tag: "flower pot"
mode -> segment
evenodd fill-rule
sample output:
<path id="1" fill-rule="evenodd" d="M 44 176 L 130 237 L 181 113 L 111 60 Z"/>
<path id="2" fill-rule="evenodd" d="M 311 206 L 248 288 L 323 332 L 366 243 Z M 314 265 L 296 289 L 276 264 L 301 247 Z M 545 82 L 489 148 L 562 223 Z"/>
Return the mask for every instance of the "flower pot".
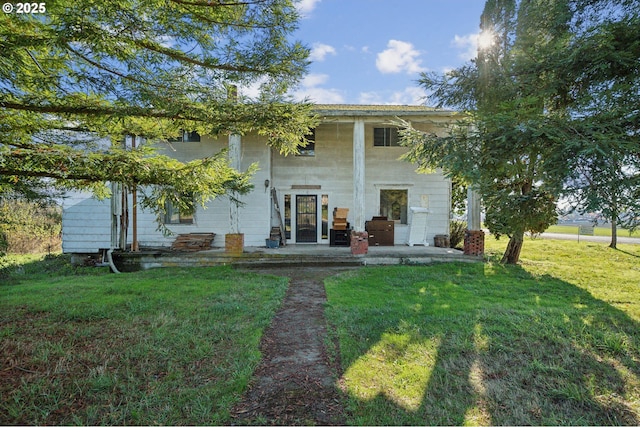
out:
<path id="1" fill-rule="evenodd" d="M 272 249 L 279 248 L 280 241 L 279 240 L 271 239 L 265 239 L 266 247 Z"/>
<path id="2" fill-rule="evenodd" d="M 244 247 L 244 234 L 240 233 L 233 234 L 225 234 L 225 252 L 228 254 L 237 256 L 242 255 Z"/>

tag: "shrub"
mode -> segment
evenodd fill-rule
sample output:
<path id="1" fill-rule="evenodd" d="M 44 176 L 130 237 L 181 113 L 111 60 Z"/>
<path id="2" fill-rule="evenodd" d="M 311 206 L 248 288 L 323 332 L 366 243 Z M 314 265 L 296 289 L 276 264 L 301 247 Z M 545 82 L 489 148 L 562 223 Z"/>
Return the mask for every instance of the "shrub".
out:
<path id="1" fill-rule="evenodd" d="M 467 222 L 455 220 L 450 222 L 450 248 L 457 248 L 460 244 L 464 242 L 465 233 L 467 228 Z"/>
<path id="2" fill-rule="evenodd" d="M 55 251 L 60 248 L 61 220 L 61 208 L 56 205 L 37 203 L 23 200 L 7 199 L 0 201 L 0 253 L 6 252 L 11 253 L 38 253 L 46 251 Z"/>

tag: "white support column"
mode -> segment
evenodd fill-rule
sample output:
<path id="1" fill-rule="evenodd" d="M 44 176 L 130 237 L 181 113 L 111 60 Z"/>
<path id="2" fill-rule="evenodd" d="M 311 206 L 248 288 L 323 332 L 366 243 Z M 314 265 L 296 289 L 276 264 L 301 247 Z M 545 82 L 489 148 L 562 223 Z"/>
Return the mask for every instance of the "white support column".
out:
<path id="1" fill-rule="evenodd" d="M 241 167 L 241 136 L 237 134 L 233 134 L 229 136 L 229 149 L 228 153 L 230 161 L 230 166 L 239 171 Z M 238 204 L 231 201 L 230 206 L 230 233 L 235 234 L 239 233 L 239 209 Z M 230 195 L 235 198 L 240 196 L 235 192 Z"/>
<path id="2" fill-rule="evenodd" d="M 481 230 L 481 204 L 480 202 L 481 198 L 479 193 L 475 189 L 474 191 L 470 186 L 467 193 L 468 200 L 467 201 L 467 226 L 468 230 Z"/>
<path id="3" fill-rule="evenodd" d="M 353 196 L 354 212 L 352 228 L 357 232 L 363 232 L 365 229 L 365 150 L 364 119 L 356 119 L 354 123 L 353 140 Z"/>

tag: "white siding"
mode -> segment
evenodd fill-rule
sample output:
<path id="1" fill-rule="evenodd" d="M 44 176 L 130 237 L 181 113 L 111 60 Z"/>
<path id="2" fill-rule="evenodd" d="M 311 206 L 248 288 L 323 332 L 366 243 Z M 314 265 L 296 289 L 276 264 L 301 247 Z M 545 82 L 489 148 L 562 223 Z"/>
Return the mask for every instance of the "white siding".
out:
<path id="1" fill-rule="evenodd" d="M 254 135 L 243 136 L 242 145 L 242 167 L 245 171 L 251 164 L 258 163 L 259 169 L 253 176 L 254 190 L 241 198 L 244 205 L 240 207 L 240 232 L 244 234 L 245 246 L 264 246 L 270 232 L 271 222 L 270 218 L 271 206 L 270 188 L 265 188 L 265 180 L 271 180 L 270 171 L 270 150 L 265 141 Z"/>
<path id="2" fill-rule="evenodd" d="M 245 246 L 259 246 L 265 244 L 265 239 L 269 237 L 270 225 L 270 194 L 265 190 L 264 183 L 266 179 L 270 179 L 269 172 L 269 150 L 265 143 L 251 136 L 242 136 L 242 153 L 241 166 L 242 170 L 248 169 L 250 165 L 257 162 L 260 168 L 253 176 L 254 189 L 250 193 L 241 197 L 243 203 L 240 207 L 240 232 L 245 234 Z M 212 232 L 217 234 L 212 245 L 216 247 L 224 247 L 224 235 L 229 232 L 230 222 L 230 202 L 225 196 L 209 202 L 205 208 L 198 207 L 194 216 L 194 224 L 176 224 L 168 225 L 168 229 L 175 234 L 201 232 Z M 213 155 L 229 145 L 227 137 L 216 139 L 204 136 L 200 142 L 172 143 L 173 152 L 168 149 L 165 153 L 183 161 L 187 161 Z M 169 246 L 176 236 L 164 236 L 156 230 L 158 226 L 153 215 L 143 212 L 139 217 L 139 243 L 144 246 Z"/>
<path id="3" fill-rule="evenodd" d="M 64 253 L 95 253 L 102 248 L 109 248 L 111 240 L 110 221 L 110 199 L 97 200 L 89 193 L 73 193 L 63 200 L 62 233 L 62 247 Z"/>
<path id="4" fill-rule="evenodd" d="M 385 127 L 385 121 L 377 123 L 370 123 L 365 128 L 366 174 L 366 210 L 365 214 L 368 219 L 380 213 L 380 189 L 408 189 L 408 207 L 421 207 L 423 202 L 423 195 L 427 198 L 430 212 L 428 217 L 427 242 L 433 245 L 433 237 L 438 234 L 448 234 L 449 222 L 450 192 L 450 181 L 440 173 L 426 174 L 417 173 L 415 165 L 399 159 L 408 149 L 404 147 L 374 147 L 373 142 L 373 127 Z M 396 224 L 394 238 L 395 244 L 406 244 L 408 233 L 408 225 Z"/>
<path id="5" fill-rule="evenodd" d="M 348 220 L 352 223 L 354 206 L 353 189 L 353 123 L 337 121 L 332 123 L 321 124 L 316 130 L 315 156 L 282 156 L 276 153 L 273 158 L 273 182 L 278 191 L 279 201 L 283 210 L 284 194 L 290 194 L 294 197 L 299 194 L 329 194 L 329 225 L 333 219 L 331 213 L 334 207 L 345 207 L 350 209 Z M 428 230 L 428 241 L 432 243 L 435 234 L 447 234 L 449 225 L 450 183 L 441 173 L 427 174 L 418 174 L 414 165 L 398 159 L 407 149 L 403 147 L 373 147 L 373 127 L 385 127 L 386 118 L 368 120 L 365 126 L 365 220 L 369 220 L 380 213 L 379 190 L 393 188 L 408 190 L 409 206 L 421 206 L 423 194 L 427 196 L 430 211 Z M 395 244 L 402 244 L 406 243 L 408 225 L 397 224 L 395 230 Z M 292 242 L 295 242 L 295 212 L 292 212 Z M 304 185 L 319 185 L 321 189 L 303 189 L 295 188 Z"/>
<path id="6" fill-rule="evenodd" d="M 253 177 L 254 189 L 242 198 L 244 205 L 240 207 L 240 232 L 245 234 L 245 246 L 263 246 L 272 226 L 278 225 L 272 210 L 270 187 L 276 187 L 281 208 L 284 214 L 284 194 L 292 194 L 292 242 L 295 242 L 295 195 L 318 195 L 318 243 L 330 243 L 321 239 L 321 195 L 329 195 L 329 228 L 333 219 L 332 212 L 335 207 L 349 208 L 348 222 L 354 221 L 353 120 L 348 117 L 330 118 L 316 129 L 315 156 L 284 156 L 270 150 L 264 139 L 255 135 L 242 136 L 242 170 L 257 162 L 260 168 Z M 426 195 L 430 212 L 428 223 L 428 241 L 433 242 L 433 235 L 448 233 L 450 198 L 450 183 L 441 173 L 417 174 L 414 165 L 397 159 L 407 150 L 401 147 L 373 147 L 373 127 L 385 127 L 390 117 L 369 117 L 365 117 L 365 221 L 380 213 L 380 189 L 408 189 L 409 206 L 421 206 Z M 77 194 L 65 202 L 63 213 L 63 248 L 65 252 L 93 252 L 110 246 L 110 200 L 98 201 L 85 194 Z M 213 246 L 224 247 L 224 236 L 230 229 L 229 202 L 228 198 L 219 198 L 209 203 L 206 209 L 198 207 L 192 225 L 168 225 L 172 233 L 211 232 L 216 234 Z M 184 161 L 211 156 L 228 146 L 228 138 L 203 137 L 201 142 L 184 142 L 160 147 L 162 153 Z M 162 236 L 153 214 L 138 209 L 138 239 L 141 246 L 169 246 L 176 236 Z M 395 244 L 406 243 L 408 225 L 396 224 Z M 413 123 L 417 127 L 427 131 L 431 124 Z M 269 188 L 265 187 L 265 180 L 269 180 Z M 425 123 L 434 119 L 427 117 Z M 129 229 L 129 243 L 132 233 Z"/>
<path id="7" fill-rule="evenodd" d="M 324 194 L 329 195 L 329 228 L 333 219 L 332 212 L 335 207 L 349 208 L 348 221 L 353 221 L 353 124 L 336 122 L 318 126 L 315 135 L 315 156 L 283 156 L 274 152 L 272 163 L 272 169 L 273 183 L 278 192 L 279 202 L 284 212 L 284 194 L 292 194 L 292 205 L 295 205 L 295 195 L 317 195 L 320 205 L 320 197 Z M 292 212 L 292 242 L 295 242 L 295 212 Z M 318 236 L 318 243 L 329 243 L 328 239 L 322 242 L 319 229 Z M 319 190 L 311 188 L 305 189 L 301 186 L 320 186 Z M 318 206 L 318 215 L 320 216 L 320 206 Z M 319 217 L 318 224 L 319 228 L 321 223 Z"/>

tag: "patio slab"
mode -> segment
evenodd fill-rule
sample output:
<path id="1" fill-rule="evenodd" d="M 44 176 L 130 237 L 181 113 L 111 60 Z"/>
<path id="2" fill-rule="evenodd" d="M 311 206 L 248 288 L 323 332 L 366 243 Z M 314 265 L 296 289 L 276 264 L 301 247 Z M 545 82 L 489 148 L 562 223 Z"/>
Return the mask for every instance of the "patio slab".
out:
<path id="1" fill-rule="evenodd" d="M 245 247 L 242 255 L 236 256 L 225 253 L 224 248 L 215 248 L 210 250 L 194 252 L 182 252 L 165 250 L 143 250 L 139 252 L 114 253 L 114 262 L 120 271 L 135 271 L 148 268 L 229 265 L 246 268 L 283 267 L 332 266 L 400 265 L 419 265 L 437 262 L 483 262 L 482 257 L 464 255 L 460 250 L 427 246 L 375 246 L 369 247 L 368 253 L 363 255 L 352 255 L 349 247 L 332 247 L 328 245 L 312 244 L 299 244 L 273 249 L 262 247 Z"/>

